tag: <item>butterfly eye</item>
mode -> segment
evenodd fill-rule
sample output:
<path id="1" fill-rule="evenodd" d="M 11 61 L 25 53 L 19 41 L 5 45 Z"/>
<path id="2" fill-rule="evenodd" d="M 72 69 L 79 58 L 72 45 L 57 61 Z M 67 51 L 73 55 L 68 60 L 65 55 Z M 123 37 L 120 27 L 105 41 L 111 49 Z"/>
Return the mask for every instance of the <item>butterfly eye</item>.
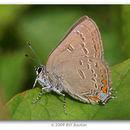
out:
<path id="1" fill-rule="evenodd" d="M 38 74 L 41 72 L 42 68 L 38 68 Z"/>

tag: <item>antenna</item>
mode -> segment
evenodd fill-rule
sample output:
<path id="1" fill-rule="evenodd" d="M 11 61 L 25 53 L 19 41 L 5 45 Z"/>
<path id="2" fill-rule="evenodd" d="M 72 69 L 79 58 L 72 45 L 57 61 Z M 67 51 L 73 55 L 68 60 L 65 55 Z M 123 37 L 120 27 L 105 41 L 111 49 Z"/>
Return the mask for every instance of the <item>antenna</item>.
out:
<path id="1" fill-rule="evenodd" d="M 31 50 L 36 58 L 37 59 L 35 59 L 31 57 L 27 54 L 24 54 L 24 56 L 28 57 L 33 60 L 36 61 L 41 65 L 40 59 L 39 58 L 36 53 L 33 49 L 29 41 L 26 42 L 28 46 Z"/>
<path id="2" fill-rule="evenodd" d="M 25 53 L 24 56 L 29 58 L 30 59 L 39 63 L 40 62 L 36 59 L 32 57 Z"/>

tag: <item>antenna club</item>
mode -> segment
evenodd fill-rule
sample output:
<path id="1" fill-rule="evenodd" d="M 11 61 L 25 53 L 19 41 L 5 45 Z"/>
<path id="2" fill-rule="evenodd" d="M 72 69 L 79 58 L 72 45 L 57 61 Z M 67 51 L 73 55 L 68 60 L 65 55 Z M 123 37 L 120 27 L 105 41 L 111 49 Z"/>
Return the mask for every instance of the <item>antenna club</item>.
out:
<path id="1" fill-rule="evenodd" d="M 24 56 L 27 57 L 28 57 L 28 54 L 24 53 Z"/>

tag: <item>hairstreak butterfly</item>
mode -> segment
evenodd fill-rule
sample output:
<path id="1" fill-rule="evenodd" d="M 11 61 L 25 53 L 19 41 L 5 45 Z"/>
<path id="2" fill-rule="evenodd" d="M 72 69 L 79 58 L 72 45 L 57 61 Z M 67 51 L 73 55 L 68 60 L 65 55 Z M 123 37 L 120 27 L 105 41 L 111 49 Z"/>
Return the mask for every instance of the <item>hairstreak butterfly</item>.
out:
<path id="1" fill-rule="evenodd" d="M 40 66 L 37 68 L 35 68 L 37 77 L 33 86 L 34 89 L 37 80 L 42 87 L 42 88 L 40 93 L 36 100 L 32 103 L 35 103 L 41 96 L 43 90 L 47 91 L 48 92 L 53 91 L 60 95 L 64 96 L 65 98 L 65 93 L 63 92 L 66 92 L 71 96 L 76 99 L 81 101 L 84 102 L 95 104 L 105 104 L 110 98 L 114 98 L 114 96 L 112 96 L 112 89 L 110 86 L 111 80 L 110 82 L 110 77 L 109 70 L 108 66 L 104 60 L 103 53 L 103 48 L 101 39 L 100 34 L 98 28 L 93 20 L 86 16 L 83 16 L 75 23 L 64 37 L 59 43 L 49 56 L 45 66 L 40 63 Z M 33 50 L 30 44 L 28 44 L 31 49 Z"/>

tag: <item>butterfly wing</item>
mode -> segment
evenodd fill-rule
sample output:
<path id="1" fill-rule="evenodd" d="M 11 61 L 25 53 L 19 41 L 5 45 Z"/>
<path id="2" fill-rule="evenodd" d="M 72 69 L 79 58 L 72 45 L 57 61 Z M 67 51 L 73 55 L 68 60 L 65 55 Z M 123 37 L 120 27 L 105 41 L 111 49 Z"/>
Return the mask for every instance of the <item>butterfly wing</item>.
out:
<path id="1" fill-rule="evenodd" d="M 100 34 L 96 25 L 91 19 L 85 16 L 80 19 L 73 25 L 69 31 L 52 52 L 49 57 L 46 64 L 46 68 L 49 73 L 53 73 L 63 78 L 63 85 L 67 92 L 68 91 L 73 97 L 74 93 L 76 95 L 80 95 L 82 99 L 83 98 L 85 98 L 80 93 L 94 91 L 91 89 L 97 89 L 98 86 L 101 86 L 101 81 L 98 81 L 98 77 L 100 77 L 100 67 L 105 69 L 101 69 L 104 70 L 108 70 L 106 65 L 104 65 L 103 51 L 102 44 L 100 36 Z M 107 72 L 104 72 L 104 77 L 109 80 L 109 75 L 108 77 Z M 86 98 L 82 100 L 86 100 L 88 103 L 87 98 Z M 94 73 L 95 75 L 97 77 L 94 77 Z"/>

